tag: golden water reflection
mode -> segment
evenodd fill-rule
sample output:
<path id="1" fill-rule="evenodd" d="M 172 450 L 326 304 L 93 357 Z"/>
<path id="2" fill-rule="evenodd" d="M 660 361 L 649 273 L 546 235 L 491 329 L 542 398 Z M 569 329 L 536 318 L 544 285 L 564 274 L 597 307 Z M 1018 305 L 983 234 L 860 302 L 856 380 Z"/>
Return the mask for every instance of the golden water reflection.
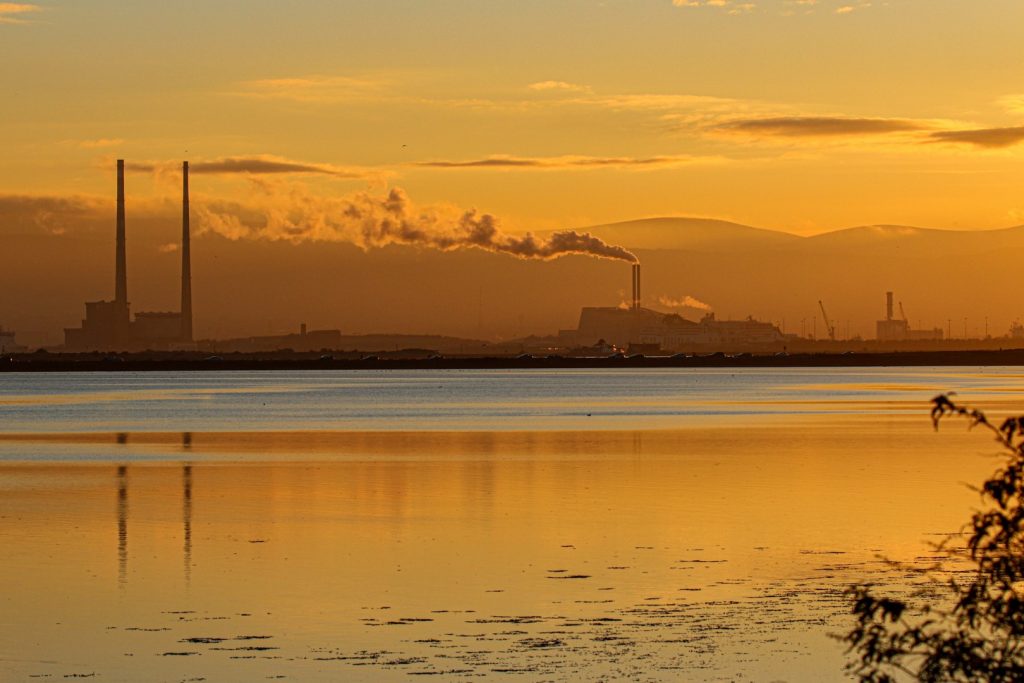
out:
<path id="1" fill-rule="evenodd" d="M 842 588 L 852 581 L 891 576 L 879 554 L 908 561 L 929 554 L 928 541 L 958 529 L 977 497 L 959 482 L 977 481 L 995 465 L 988 444 L 958 430 L 936 435 L 922 419 L 843 416 L 768 425 L 619 432 L 237 433 L 41 435 L 8 439 L 8 447 L 44 441 L 73 449 L 96 446 L 96 462 L 0 464 L 0 511 L 6 555 L 0 573 L 6 592 L 0 623 L 0 668 L 11 680 L 96 674 L 104 680 L 192 680 L 244 681 L 279 676 L 300 680 L 400 680 L 411 674 L 513 676 L 518 680 L 781 678 L 788 680 L 840 680 L 842 648 L 825 636 L 842 625 Z"/>

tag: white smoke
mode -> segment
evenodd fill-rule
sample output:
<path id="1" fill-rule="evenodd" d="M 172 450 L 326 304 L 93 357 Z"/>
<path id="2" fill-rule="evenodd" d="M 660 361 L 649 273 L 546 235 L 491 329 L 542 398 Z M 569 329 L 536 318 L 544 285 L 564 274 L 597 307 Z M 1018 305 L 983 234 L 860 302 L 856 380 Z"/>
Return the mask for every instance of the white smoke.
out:
<path id="1" fill-rule="evenodd" d="M 680 298 L 673 298 L 663 295 L 658 297 L 658 303 L 663 306 L 669 308 L 687 308 L 710 312 L 713 307 L 691 296 L 687 295 Z"/>
<path id="2" fill-rule="evenodd" d="M 415 207 L 401 188 L 393 188 L 380 194 L 361 192 L 341 197 L 327 197 L 310 193 L 304 186 L 263 179 L 251 179 L 257 195 L 244 205 L 196 197 L 192 204 L 199 232 L 213 232 L 232 239 L 253 239 L 348 242 L 367 249 L 394 244 L 418 245 L 445 251 L 473 248 L 510 255 L 518 258 L 548 260 L 571 254 L 577 254 L 636 263 L 638 258 L 623 247 L 608 244 L 594 235 L 568 230 L 555 232 L 549 238 L 539 238 L 531 233 L 512 235 L 502 231 L 496 218 L 489 214 L 443 207 Z"/>

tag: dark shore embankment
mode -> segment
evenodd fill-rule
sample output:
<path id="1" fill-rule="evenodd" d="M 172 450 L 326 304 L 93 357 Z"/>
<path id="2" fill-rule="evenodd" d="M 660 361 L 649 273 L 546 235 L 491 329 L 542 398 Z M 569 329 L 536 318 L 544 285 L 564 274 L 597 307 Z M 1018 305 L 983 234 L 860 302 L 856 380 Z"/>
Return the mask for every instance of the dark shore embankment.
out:
<path id="1" fill-rule="evenodd" d="M 505 357 L 361 358 L 312 357 L 302 354 L 265 355 L 257 357 L 240 354 L 206 357 L 163 355 L 157 358 L 147 354 L 124 354 L 105 356 L 73 354 L 29 354 L 0 359 L 0 372 L 78 372 L 203 371 L 312 370 L 498 369 L 676 368 L 857 367 L 930 366 L 1024 366 L 1024 349 L 1006 350 L 944 351 L 917 351 L 882 353 L 805 353 L 784 355 L 732 354 L 714 354 L 686 356 L 576 357 Z"/>

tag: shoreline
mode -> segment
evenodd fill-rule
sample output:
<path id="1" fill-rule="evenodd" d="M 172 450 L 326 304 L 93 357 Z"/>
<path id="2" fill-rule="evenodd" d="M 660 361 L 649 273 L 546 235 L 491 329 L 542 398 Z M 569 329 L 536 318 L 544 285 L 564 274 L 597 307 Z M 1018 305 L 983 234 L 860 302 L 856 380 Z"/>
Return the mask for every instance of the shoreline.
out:
<path id="1" fill-rule="evenodd" d="M 663 368 L 734 368 L 954 366 L 1024 366 L 1024 349 L 1001 350 L 927 351 L 766 354 L 728 354 L 720 353 L 686 356 L 568 357 L 556 356 L 534 357 L 496 357 L 442 356 L 426 358 L 336 358 L 328 355 L 311 357 L 307 354 L 267 354 L 259 356 L 240 354 L 198 357 L 194 354 L 154 357 L 148 354 L 20 354 L 0 359 L 0 372 L 176 372 L 207 371 L 372 370 L 465 370 Z"/>

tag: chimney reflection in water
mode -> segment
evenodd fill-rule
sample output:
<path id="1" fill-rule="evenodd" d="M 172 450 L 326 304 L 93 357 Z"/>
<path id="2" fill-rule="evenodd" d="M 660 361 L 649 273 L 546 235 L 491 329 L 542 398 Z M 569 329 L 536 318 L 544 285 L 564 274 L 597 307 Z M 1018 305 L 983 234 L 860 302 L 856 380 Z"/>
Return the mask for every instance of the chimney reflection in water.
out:
<path id="1" fill-rule="evenodd" d="M 128 549 L 128 517 L 129 513 L 128 496 L 128 465 L 118 465 L 117 470 L 117 524 L 118 546 L 118 583 L 123 588 L 127 583 Z M 192 464 L 182 463 L 182 501 L 184 578 L 187 586 L 191 579 L 192 551 Z M 185 431 L 182 435 L 182 449 L 187 450 L 191 449 L 192 434 Z M 116 442 L 122 445 L 127 443 L 127 434 L 119 433 L 116 437 Z"/>
<path id="2" fill-rule="evenodd" d="M 184 574 L 186 585 L 190 585 L 192 558 L 192 466 L 188 463 L 183 463 L 183 550 Z M 187 450 L 191 449 L 192 434 L 185 431 L 182 435 L 182 449 Z"/>
<path id="3" fill-rule="evenodd" d="M 118 584 L 123 588 L 126 584 L 127 572 L 127 528 L 128 506 L 127 475 L 127 466 L 121 464 L 117 469 L 117 479 L 118 483 L 117 500 L 118 546 Z"/>

